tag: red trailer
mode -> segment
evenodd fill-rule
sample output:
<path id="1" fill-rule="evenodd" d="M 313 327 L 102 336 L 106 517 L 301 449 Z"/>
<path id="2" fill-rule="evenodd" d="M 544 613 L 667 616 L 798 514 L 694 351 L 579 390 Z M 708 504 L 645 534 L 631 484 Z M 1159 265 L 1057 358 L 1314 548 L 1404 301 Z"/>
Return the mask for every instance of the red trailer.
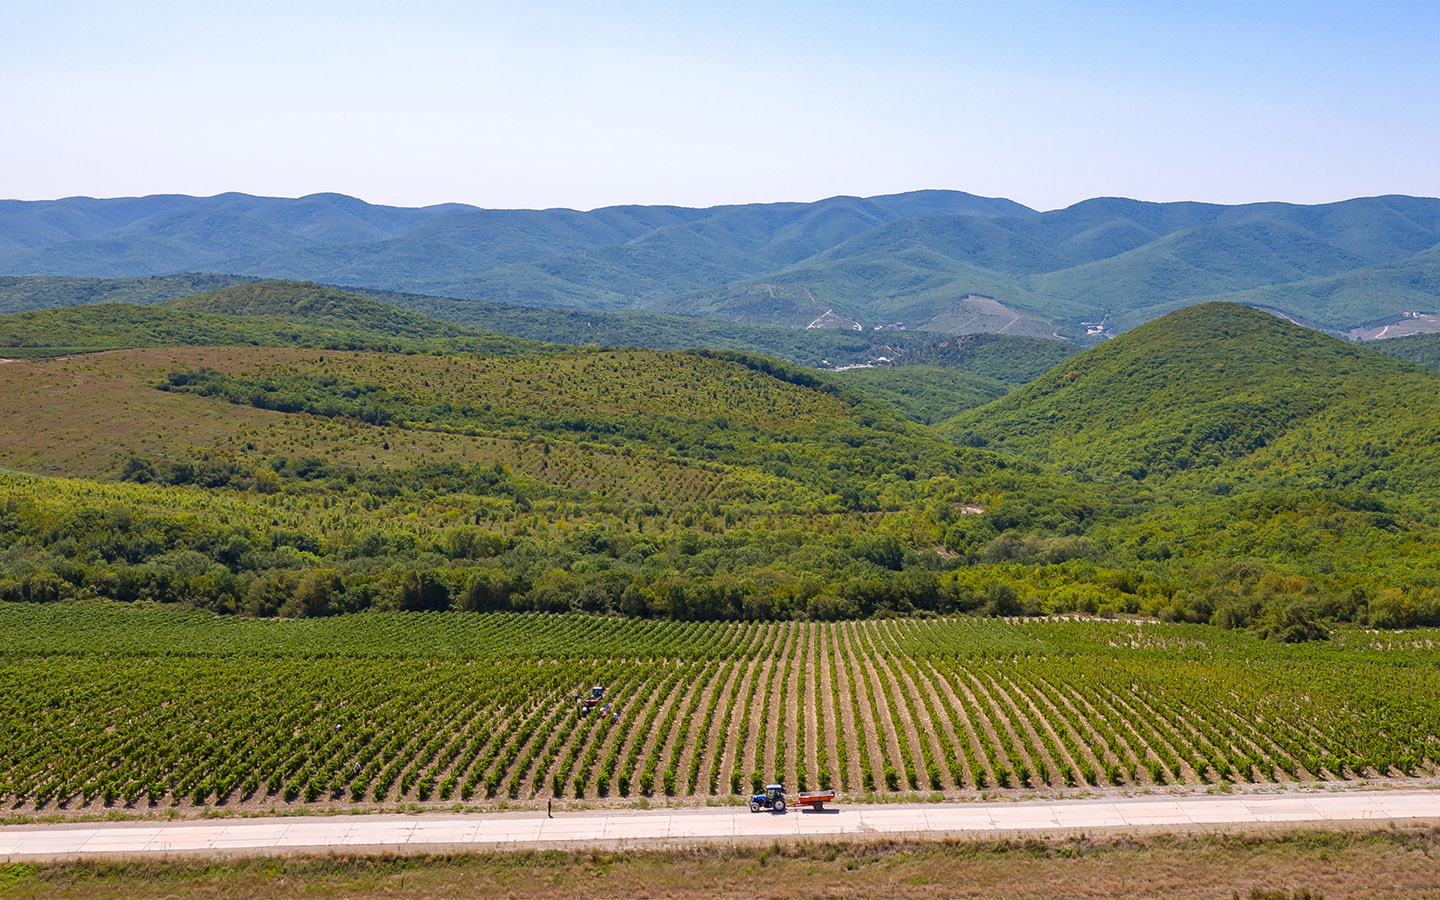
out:
<path id="1" fill-rule="evenodd" d="M 808 806 L 816 810 L 823 810 L 825 802 L 834 802 L 835 796 L 834 790 L 815 791 L 801 792 L 794 801 L 795 805 L 801 807 Z"/>
<path id="2" fill-rule="evenodd" d="M 751 812 L 758 812 L 762 810 L 769 810 L 775 813 L 784 813 L 787 807 L 787 801 L 784 794 L 784 787 L 780 784 L 765 785 L 764 791 L 752 796 L 749 806 Z M 823 810 L 824 803 L 833 801 L 835 797 L 834 790 L 826 790 L 802 792 L 790 803 L 798 807 L 809 807 L 815 810 Z"/>

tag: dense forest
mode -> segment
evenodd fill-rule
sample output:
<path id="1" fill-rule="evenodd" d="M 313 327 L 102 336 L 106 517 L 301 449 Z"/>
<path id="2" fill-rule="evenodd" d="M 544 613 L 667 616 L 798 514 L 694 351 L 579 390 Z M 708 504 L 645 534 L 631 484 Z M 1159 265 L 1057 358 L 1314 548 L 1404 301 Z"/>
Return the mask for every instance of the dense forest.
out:
<path id="1" fill-rule="evenodd" d="M 826 374 L 747 353 L 542 345 L 453 324 L 318 285 L 246 284 L 150 306 L 105 304 L 0 317 L 0 344 L 12 361 L 0 366 L 0 601 L 175 603 L 232 615 L 304 617 L 370 610 L 580 611 L 687 620 L 839 619 L 894 615 L 1138 615 L 1246 628 L 1285 641 L 1323 638 L 1340 622 L 1390 627 L 1440 623 L 1440 566 L 1433 557 L 1439 417 L 1436 374 L 1245 307 L 1214 303 L 1174 313 L 1043 371 L 1046 347 L 976 341 L 927 350 L 924 364 Z"/>

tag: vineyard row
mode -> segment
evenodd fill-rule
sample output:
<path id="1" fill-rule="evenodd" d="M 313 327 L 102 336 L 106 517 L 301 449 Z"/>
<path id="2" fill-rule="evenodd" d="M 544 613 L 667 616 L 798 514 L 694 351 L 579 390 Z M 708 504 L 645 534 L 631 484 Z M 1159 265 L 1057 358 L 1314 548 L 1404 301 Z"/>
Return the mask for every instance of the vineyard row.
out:
<path id="1" fill-rule="evenodd" d="M 1281 657 L 1237 662 L 1226 653 L 1151 648 L 1097 653 L 1007 654 L 948 644 L 945 623 L 893 620 L 828 624 L 714 625 L 691 629 L 691 654 L 669 658 L 643 653 L 596 657 L 319 656 L 218 655 L 206 658 L 104 654 L 0 655 L 0 798 L 14 808 L 169 805 L 525 801 L 548 798 L 731 797 L 776 779 L 797 790 L 832 788 L 844 794 L 1038 789 L 1328 780 L 1426 774 L 1439 759 L 1440 677 L 1428 664 L 1403 669 L 1411 690 L 1395 693 L 1396 661 L 1355 655 L 1347 666 L 1301 667 Z M 601 706 L 588 714 L 578 701 L 594 683 L 606 688 Z"/>

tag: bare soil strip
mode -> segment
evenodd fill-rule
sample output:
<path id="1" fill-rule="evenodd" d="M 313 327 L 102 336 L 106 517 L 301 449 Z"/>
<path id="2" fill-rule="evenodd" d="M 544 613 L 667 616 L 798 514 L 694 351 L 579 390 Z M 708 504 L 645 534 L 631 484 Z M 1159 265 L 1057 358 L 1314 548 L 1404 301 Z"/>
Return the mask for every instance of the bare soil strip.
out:
<path id="1" fill-rule="evenodd" d="M 746 671 L 744 659 L 724 663 L 726 674 L 716 689 L 714 713 L 709 721 L 701 723 L 702 728 L 698 737 L 692 733 L 692 742 L 700 748 L 700 765 L 693 795 L 709 795 L 708 771 L 721 758 L 722 752 L 720 727 L 723 715 L 721 709 L 737 680 L 743 677 Z M 682 776 L 688 781 L 689 757 Z M 706 698 L 707 708 L 712 698 Z"/>
<path id="2" fill-rule="evenodd" d="M 759 670 L 763 663 L 758 657 L 740 663 L 738 667 L 741 671 L 741 683 L 735 698 L 735 708 L 731 715 L 728 731 L 720 748 L 721 753 L 716 764 L 719 774 L 718 786 L 720 794 L 728 794 L 730 790 L 727 779 L 735 764 L 736 754 L 743 754 L 745 748 L 740 746 L 739 735 L 741 724 L 746 714 L 747 700 L 751 692 L 751 686 L 759 675 Z"/>
<path id="3" fill-rule="evenodd" d="M 988 785 L 996 784 L 994 768 L 996 761 L 989 759 L 983 744 L 976 731 L 977 727 L 983 729 L 989 739 L 997 744 L 999 740 L 992 726 L 986 721 L 976 721 L 967 712 L 950 679 L 935 667 L 933 661 L 927 661 L 926 666 L 933 677 L 932 684 L 938 687 L 941 694 L 946 698 L 955 718 L 963 727 L 964 733 L 968 738 L 972 752 L 974 759 L 982 768 Z M 967 759 L 966 763 L 968 776 L 972 785 L 978 785 L 977 773 L 973 771 Z"/>
<path id="4" fill-rule="evenodd" d="M 1025 690 L 1006 678 L 1007 683 L 1029 704 L 1035 720 L 1041 722 L 1073 765 L 1078 769 L 1079 760 L 1074 759 L 1070 750 L 1061 739 L 1060 729 L 1067 733 L 1098 778 L 1103 775 L 1105 768 L 1086 736 L 1079 732 L 1064 713 L 1055 706 L 1045 691 L 1039 689 Z"/>
<path id="5" fill-rule="evenodd" d="M 783 671 L 785 654 L 791 638 L 791 627 L 788 623 L 780 627 L 781 645 L 767 667 L 766 680 L 762 682 L 757 702 L 751 709 L 751 730 L 755 737 L 754 753 L 749 771 L 753 777 L 758 772 L 761 782 L 769 782 L 773 747 L 773 733 L 777 725 L 776 717 L 779 700 L 779 682 L 787 673 Z"/>
<path id="6" fill-rule="evenodd" d="M 876 664 L 877 653 L 868 636 L 867 622 L 858 622 L 855 626 L 855 634 L 864 666 L 861 670 L 870 682 L 870 695 L 876 704 L 873 713 L 876 718 L 876 731 L 887 750 L 886 761 L 900 776 L 902 786 L 907 775 L 904 766 L 904 755 L 900 751 L 900 717 L 896 710 L 891 710 Z"/>
<path id="7" fill-rule="evenodd" d="M 934 707 L 938 716 L 943 706 L 934 695 L 930 686 L 918 684 L 904 665 L 896 665 L 894 669 L 903 683 L 899 689 L 901 693 L 911 699 L 915 706 L 915 720 L 924 730 L 925 739 L 929 742 L 933 759 L 941 774 L 942 789 L 963 790 L 965 786 L 963 778 L 959 783 L 950 771 L 941 736 L 945 738 L 955 750 L 957 761 L 963 770 L 965 765 L 951 723 L 944 718 L 932 719 L 926 701 Z"/>
<path id="8" fill-rule="evenodd" d="M 613 739 L 620 742 L 620 749 L 617 755 L 615 768 L 610 777 L 603 785 L 597 782 L 594 789 L 599 795 L 614 796 L 618 790 L 618 780 L 630 749 L 647 732 L 643 725 L 648 722 L 657 704 L 663 702 L 664 698 L 658 696 L 660 692 L 658 688 L 670 674 L 667 669 L 661 668 L 653 673 L 653 683 L 655 689 L 647 690 L 644 695 L 645 699 L 633 706 L 622 706 L 622 727 Z"/>
<path id="9" fill-rule="evenodd" d="M 560 733 L 555 726 L 540 729 L 534 739 L 542 740 L 521 782 L 522 795 L 533 797 L 550 788 L 551 770 L 561 762 L 569 747 L 576 741 L 588 741 L 598 719 L 598 714 L 581 714 L 578 699 L 570 699 L 561 694 L 553 698 L 557 711 L 566 710 L 574 715 L 575 720 L 568 730 Z M 633 690 L 633 682 L 606 685 L 613 695 L 615 691 L 627 692 Z M 530 751 L 528 746 L 521 749 L 518 759 L 523 760 Z M 562 727 L 568 716 L 561 719 Z"/>
<path id="10" fill-rule="evenodd" d="M 1071 698 L 1055 684 L 1047 680 L 1042 676 L 1036 675 L 1036 680 L 1045 686 L 1074 716 L 1084 729 L 1084 734 L 1077 735 L 1078 740 L 1087 750 L 1099 765 L 1097 772 L 1103 775 L 1106 763 L 1121 766 L 1123 762 L 1118 751 L 1128 752 L 1123 746 L 1119 748 L 1113 746 L 1092 723 L 1093 711 L 1080 709 Z M 1054 701 L 1049 701 L 1052 708 Z M 1117 740 L 1123 740 L 1117 735 Z"/>
<path id="11" fill-rule="evenodd" d="M 854 659 L 843 647 L 841 635 L 837 627 L 826 628 L 828 646 L 827 651 L 832 662 L 830 676 L 838 686 L 840 707 L 837 711 L 840 730 L 839 739 L 845 742 L 847 750 L 847 764 L 844 779 L 847 790 L 859 790 L 863 782 L 861 759 L 863 742 L 867 739 L 862 735 L 857 716 L 858 701 L 851 689 L 851 668 Z"/>
<path id="12" fill-rule="evenodd" d="M 884 654 L 877 652 L 872 656 L 881 677 L 887 680 L 897 702 L 899 727 L 904 728 L 911 750 L 919 789 L 930 789 L 925 762 L 927 754 L 924 747 L 929 746 L 929 757 L 935 761 L 943 760 L 943 754 L 931 730 L 922 735 L 916 720 L 918 714 L 923 719 L 923 708 L 919 708 L 918 692 L 897 674 L 894 667 Z"/>
<path id="13" fill-rule="evenodd" d="M 1025 696 L 1021 693 L 1021 701 L 1016 700 L 991 671 L 986 673 L 986 689 L 998 697 L 1029 738 L 1029 746 L 1039 753 L 1043 761 L 1048 767 L 1049 777 L 1045 783 L 1053 785 L 1056 779 L 1060 777 L 1063 766 L 1070 765 L 1073 769 L 1075 762 L 1066 755 L 1059 759 L 1055 758 L 1051 749 L 1041 737 L 1035 726 L 1035 709 L 1027 703 L 1022 705 Z M 1065 749 L 1059 745 L 1057 749 L 1063 754 Z"/>
<path id="14" fill-rule="evenodd" d="M 1137 694 L 1132 694 L 1129 701 L 1117 691 L 1109 690 L 1103 686 L 1099 686 L 1096 692 L 1107 696 L 1115 706 L 1122 710 L 1124 714 L 1123 718 L 1127 725 L 1142 718 L 1134 707 L 1140 706 L 1148 712 L 1153 713 L 1139 698 Z M 1171 776 L 1179 780 L 1197 783 L 1201 781 L 1191 767 L 1186 763 L 1165 734 L 1160 729 L 1152 729 L 1162 746 L 1179 764 L 1180 772 L 1171 772 Z M 1150 750 L 1164 763 L 1163 759 L 1156 751 L 1156 747 L 1151 743 Z M 1171 764 L 1165 764 L 1167 769 L 1171 768 Z M 1154 719 L 1153 714 L 1149 718 Z"/>
<path id="15" fill-rule="evenodd" d="M 957 783 L 948 769 L 948 764 L 938 729 L 943 730 L 952 747 L 956 747 L 955 735 L 949 723 L 943 720 L 939 722 L 932 721 L 930 707 L 926 705 L 926 687 L 917 684 L 905 663 L 896 662 L 891 667 L 900 680 L 897 684 L 897 693 L 908 701 L 907 709 L 913 708 L 912 725 L 922 727 L 931 749 L 932 758 L 941 772 L 942 790 L 946 786 L 955 790 L 963 789 L 964 785 Z M 899 637 L 894 632 L 890 623 L 880 623 L 890 635 L 893 645 L 898 648 L 900 644 Z M 944 707 L 937 703 L 931 690 L 929 698 L 937 712 Z"/>
<path id="16" fill-rule="evenodd" d="M 632 714 L 630 706 L 624 705 L 625 701 L 619 693 L 613 695 L 612 700 L 621 716 L 608 730 L 600 744 L 597 756 L 597 770 L 618 743 L 623 743 L 633 731 Z M 656 693 L 656 687 L 666 673 L 662 670 L 651 671 L 637 686 L 628 689 L 624 697 L 634 697 L 649 696 Z M 614 778 L 614 774 L 603 786 L 597 781 L 590 784 L 588 791 L 594 794 L 609 795 Z M 623 760 L 623 747 L 616 763 Z M 644 707 L 637 707 L 636 712 L 640 711 Z"/>
<path id="17" fill-rule="evenodd" d="M 839 712 L 835 707 L 835 686 L 831 671 L 831 652 L 828 627 L 820 626 L 816 629 L 815 652 L 812 664 L 817 668 L 811 673 L 815 681 L 817 693 L 817 714 L 820 727 L 816 732 L 817 774 L 819 749 L 818 742 L 823 741 L 832 786 L 839 789 L 843 775 L 839 769 L 840 752 L 839 747 L 839 733 L 843 724 L 839 718 Z"/>
<path id="18" fill-rule="evenodd" d="M 1046 765 L 1050 774 L 1055 771 L 1053 762 L 1028 727 L 1028 723 L 998 690 L 989 682 L 989 673 L 985 671 L 985 678 L 975 671 L 965 670 L 973 695 L 985 703 L 1013 741 L 1013 749 L 1031 773 L 1034 781 L 1040 781 L 1040 765 Z"/>
<path id="19" fill-rule="evenodd" d="M 801 772 L 806 773 L 805 782 L 814 788 L 819 773 L 818 750 L 827 737 L 820 727 L 820 709 L 821 701 L 820 684 L 817 669 L 819 635 L 822 629 L 814 623 L 808 623 L 803 626 L 807 635 L 806 652 L 801 662 L 800 683 L 798 688 L 803 702 L 802 726 L 806 736 L 804 757 L 796 760 Z"/>
<path id="20" fill-rule="evenodd" d="M 1119 714 L 1116 707 L 1110 704 L 1109 699 L 1096 692 L 1094 705 L 1071 687 L 1070 691 L 1073 697 L 1095 715 L 1116 723 L 1115 730 L 1117 737 L 1125 743 L 1131 752 L 1130 758 L 1122 763 L 1127 769 L 1127 779 L 1136 784 L 1145 784 L 1154 782 L 1144 765 L 1145 759 L 1159 760 L 1159 755 L 1134 726 L 1132 720 L 1134 716 L 1126 717 Z M 1128 770 L 1133 762 L 1133 771 Z"/>
<path id="21" fill-rule="evenodd" d="M 956 762 L 962 771 L 954 786 L 958 791 L 977 787 L 976 776 L 970 764 L 966 748 L 974 739 L 971 733 L 965 730 L 963 719 L 941 692 L 937 690 L 931 677 L 927 677 L 927 671 L 917 665 L 913 676 L 906 675 L 913 684 L 918 676 L 917 689 L 925 692 L 936 712 L 938 726 L 949 739 L 954 750 Z M 956 728 L 957 717 L 960 722 L 960 730 Z"/>
<path id="22" fill-rule="evenodd" d="M 716 663 L 711 663 L 708 667 L 702 666 L 696 677 L 690 683 L 685 691 L 680 707 L 668 733 L 663 736 L 664 742 L 657 760 L 656 770 L 657 778 L 665 772 L 671 758 L 680 754 L 684 748 L 678 746 L 679 733 L 693 714 L 693 708 L 697 699 L 705 693 L 714 677 L 716 670 Z M 652 792 L 660 790 L 658 784 L 652 788 Z"/>
<path id="23" fill-rule="evenodd" d="M 627 738 L 627 746 L 622 751 L 616 774 L 616 788 L 625 763 L 638 741 L 640 749 L 635 764 L 635 769 L 623 772 L 628 776 L 631 792 L 635 791 L 640 771 L 659 736 L 659 727 L 670 707 L 680 699 L 680 692 L 671 690 L 659 697 L 653 698 L 651 703 L 647 704 L 648 715 L 642 720 L 636 719 L 636 731 L 633 741 Z"/>
<path id="24" fill-rule="evenodd" d="M 742 760 L 742 777 L 746 777 L 763 769 L 763 762 L 760 758 L 765 741 L 766 716 L 756 716 L 754 711 L 768 709 L 768 699 L 777 662 L 774 656 L 765 658 L 759 677 L 753 702 L 747 704 L 744 713 L 748 716 L 749 736 Z"/>
<path id="25" fill-rule="evenodd" d="M 984 691 L 977 676 L 965 667 L 957 670 L 957 685 L 962 694 L 982 715 L 985 728 L 1006 759 L 995 761 L 1013 770 L 1012 759 L 1017 759 L 1034 773 L 1035 769 L 1034 761 L 1028 753 L 1016 730 L 997 703 Z"/>
<path id="26" fill-rule="evenodd" d="M 892 759 L 898 759 L 898 748 L 891 754 L 885 742 L 886 735 L 881 731 L 880 712 L 871 706 L 871 699 L 874 689 L 868 677 L 868 659 L 861 649 L 853 627 L 853 623 L 845 623 L 840 626 L 851 662 L 855 683 L 855 694 L 857 723 L 863 730 L 870 756 L 870 774 L 877 790 L 884 787 L 884 765 Z"/>

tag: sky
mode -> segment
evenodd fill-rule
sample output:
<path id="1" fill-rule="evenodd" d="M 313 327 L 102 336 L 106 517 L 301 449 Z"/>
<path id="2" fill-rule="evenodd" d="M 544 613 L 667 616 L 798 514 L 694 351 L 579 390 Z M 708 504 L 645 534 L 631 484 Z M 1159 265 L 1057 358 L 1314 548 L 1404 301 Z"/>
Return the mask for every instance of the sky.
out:
<path id="1" fill-rule="evenodd" d="M 4 0 L 0 13 L 0 197 L 16 199 L 240 191 L 280 197 L 332 191 L 401 207 L 453 201 L 498 208 L 595 207 L 628 203 L 700 206 L 944 188 L 1012 199 L 1043 210 L 1098 196 L 1233 203 L 1266 200 L 1314 203 L 1387 193 L 1440 196 L 1440 3 L 1152 2 L 1136 3 L 712 2 L 267 2 L 92 2 Z"/>

